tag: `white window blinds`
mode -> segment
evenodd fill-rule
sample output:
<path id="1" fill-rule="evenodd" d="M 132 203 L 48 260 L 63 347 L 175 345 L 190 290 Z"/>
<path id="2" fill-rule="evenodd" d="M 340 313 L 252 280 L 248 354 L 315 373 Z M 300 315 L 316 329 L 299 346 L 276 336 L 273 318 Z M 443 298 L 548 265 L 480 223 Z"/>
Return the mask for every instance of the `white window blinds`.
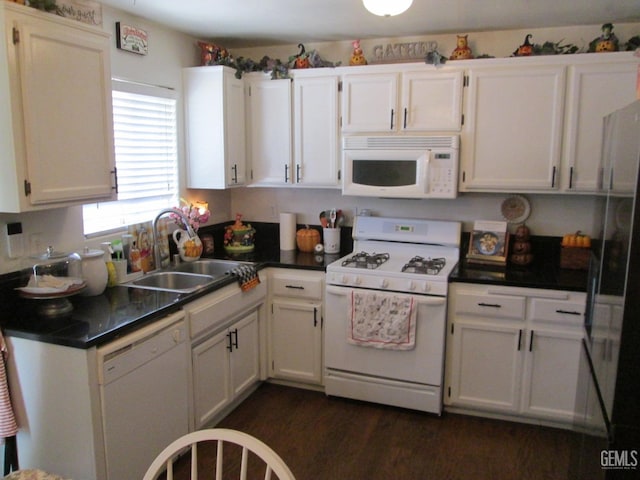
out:
<path id="1" fill-rule="evenodd" d="M 177 140 L 176 102 L 173 91 L 168 89 L 124 82 L 114 81 L 113 100 L 114 139 L 118 184 L 118 201 L 97 203 L 83 206 L 84 228 L 85 235 L 89 235 L 121 228 L 133 224 L 151 220 L 161 209 L 178 205 Z"/>

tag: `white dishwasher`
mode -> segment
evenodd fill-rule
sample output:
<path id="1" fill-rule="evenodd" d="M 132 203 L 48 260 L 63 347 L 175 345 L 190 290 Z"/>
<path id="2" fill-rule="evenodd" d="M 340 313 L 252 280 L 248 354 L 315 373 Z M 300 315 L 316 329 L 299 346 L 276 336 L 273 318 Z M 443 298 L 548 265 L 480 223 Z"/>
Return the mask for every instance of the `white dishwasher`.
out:
<path id="1" fill-rule="evenodd" d="M 107 478 L 111 480 L 140 479 L 156 456 L 171 442 L 189 431 L 189 411 L 188 382 L 189 372 L 186 328 L 184 312 L 177 312 L 97 349 L 98 366 L 107 471 Z"/>

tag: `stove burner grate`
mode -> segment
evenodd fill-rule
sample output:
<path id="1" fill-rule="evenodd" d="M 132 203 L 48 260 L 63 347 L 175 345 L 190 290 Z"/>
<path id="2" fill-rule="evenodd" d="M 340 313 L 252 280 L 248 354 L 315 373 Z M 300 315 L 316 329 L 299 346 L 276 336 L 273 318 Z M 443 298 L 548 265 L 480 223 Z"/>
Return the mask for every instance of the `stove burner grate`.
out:
<path id="1" fill-rule="evenodd" d="M 433 258 L 435 259 L 428 258 L 426 259 L 419 256 L 415 256 L 406 264 L 402 267 L 402 272 L 423 274 L 436 275 L 443 269 L 446 264 L 446 258 Z"/>
<path id="2" fill-rule="evenodd" d="M 377 268 L 384 263 L 389 259 L 389 253 L 371 254 L 364 252 L 360 252 L 346 259 L 342 262 L 342 266 L 348 266 L 358 268 L 362 268 L 373 269 Z"/>

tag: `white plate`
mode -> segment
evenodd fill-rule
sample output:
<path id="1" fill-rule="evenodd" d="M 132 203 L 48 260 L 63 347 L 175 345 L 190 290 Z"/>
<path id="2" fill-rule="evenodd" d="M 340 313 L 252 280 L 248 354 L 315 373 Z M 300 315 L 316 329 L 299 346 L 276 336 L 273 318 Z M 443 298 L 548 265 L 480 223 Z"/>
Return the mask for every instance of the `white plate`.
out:
<path id="1" fill-rule="evenodd" d="M 81 278 L 73 277 L 65 277 L 64 280 L 72 283 L 67 288 L 45 287 L 28 286 L 16 288 L 19 291 L 25 296 L 34 297 L 41 297 L 45 296 L 48 297 L 65 296 L 73 294 L 83 289 L 86 285 L 85 281 Z"/>
<path id="2" fill-rule="evenodd" d="M 501 208 L 501 213 L 507 222 L 516 224 L 517 223 L 523 223 L 529 216 L 531 212 L 531 208 L 528 199 L 520 195 L 512 195 L 503 201 Z"/>

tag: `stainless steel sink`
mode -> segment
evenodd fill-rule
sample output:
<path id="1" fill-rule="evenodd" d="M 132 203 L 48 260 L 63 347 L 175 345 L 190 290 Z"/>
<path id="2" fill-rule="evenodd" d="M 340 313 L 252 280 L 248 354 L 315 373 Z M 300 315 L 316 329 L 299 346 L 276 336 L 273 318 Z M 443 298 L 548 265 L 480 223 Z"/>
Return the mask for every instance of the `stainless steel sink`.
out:
<path id="1" fill-rule="evenodd" d="M 182 263 L 172 269 L 173 271 L 180 272 L 184 272 L 194 274 L 210 275 L 214 277 L 223 276 L 243 263 L 229 260 L 205 259 L 201 259 L 196 261 L 187 263 Z"/>
<path id="2" fill-rule="evenodd" d="M 166 291 L 182 293 L 191 293 L 212 283 L 216 280 L 215 276 L 174 271 L 162 271 L 153 273 L 147 274 L 140 278 L 127 283 L 126 286 L 137 288 L 145 289 Z"/>

